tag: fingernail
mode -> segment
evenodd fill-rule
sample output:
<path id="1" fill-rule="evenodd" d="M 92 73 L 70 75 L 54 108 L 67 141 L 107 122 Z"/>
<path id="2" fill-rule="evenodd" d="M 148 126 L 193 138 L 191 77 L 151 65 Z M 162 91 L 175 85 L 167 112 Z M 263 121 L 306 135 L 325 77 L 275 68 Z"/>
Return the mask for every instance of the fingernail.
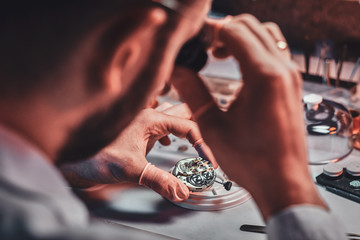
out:
<path id="1" fill-rule="evenodd" d="M 205 159 L 211 162 L 213 166 L 215 169 L 218 168 L 218 164 L 211 150 L 207 144 L 203 142 L 203 143 L 197 145 L 195 148 L 201 158 Z"/>
<path id="2" fill-rule="evenodd" d="M 161 9 L 153 9 L 152 12 L 151 12 L 149 17 L 154 23 L 159 25 L 164 23 L 166 21 L 167 15 L 165 11 Z"/>
<path id="3" fill-rule="evenodd" d="M 176 191 L 176 196 L 173 201 L 178 202 L 184 201 L 188 199 L 190 193 L 189 190 L 184 184 L 180 183 L 178 186 L 178 187 Z"/>

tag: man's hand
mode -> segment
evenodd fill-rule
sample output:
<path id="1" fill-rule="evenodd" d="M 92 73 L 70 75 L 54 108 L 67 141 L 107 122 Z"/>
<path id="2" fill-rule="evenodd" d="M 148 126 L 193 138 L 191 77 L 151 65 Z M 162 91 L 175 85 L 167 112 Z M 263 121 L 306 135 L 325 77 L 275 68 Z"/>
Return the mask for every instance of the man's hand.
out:
<path id="1" fill-rule="evenodd" d="M 147 186 L 165 197 L 173 201 L 183 201 L 187 199 L 189 195 L 189 190 L 183 183 L 171 174 L 148 163 L 145 157 L 147 153 L 157 140 L 161 139 L 165 142 L 166 136 L 171 133 L 181 138 L 187 138 L 192 143 L 202 139 L 200 132 L 196 123 L 190 120 L 191 113 L 185 103 L 177 106 L 160 106 L 162 112 L 149 108 L 141 111 L 128 127 L 124 130 L 114 142 L 91 159 L 72 164 L 68 164 L 61 166 L 61 171 L 73 187 L 83 188 L 92 186 L 95 184 L 106 184 L 117 183 L 125 181 L 134 182 Z M 216 168 L 217 164 L 211 152 L 205 143 L 201 142 L 210 161 L 211 161 Z"/>
<path id="2" fill-rule="evenodd" d="M 311 204 L 327 208 L 317 193 L 308 171 L 307 158 L 301 100 L 302 80 L 295 66 L 290 59 L 288 49 L 278 49 L 277 42 L 285 40 L 278 27 L 272 23 L 261 24 L 257 19 L 250 15 L 239 15 L 221 27 L 216 20 L 209 21 L 206 27 L 219 35 L 213 38 L 221 42 L 222 47 L 215 47 L 213 51 L 215 55 L 222 56 L 233 55 L 238 61 L 242 71 L 244 85 L 237 98 L 228 111 L 224 112 L 219 110 L 199 77 L 187 69 L 181 68 L 174 69 L 173 82 L 183 98 L 189 105 L 195 116 L 204 137 L 222 168 L 229 177 L 250 191 L 258 205 L 265 219 L 271 215 L 287 207 L 297 204 Z"/>

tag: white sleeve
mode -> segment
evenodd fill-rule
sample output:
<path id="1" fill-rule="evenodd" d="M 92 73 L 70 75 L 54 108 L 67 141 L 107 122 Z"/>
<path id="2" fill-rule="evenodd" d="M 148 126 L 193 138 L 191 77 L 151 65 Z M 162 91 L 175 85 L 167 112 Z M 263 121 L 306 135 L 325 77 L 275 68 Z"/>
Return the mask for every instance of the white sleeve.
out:
<path id="1" fill-rule="evenodd" d="M 319 207 L 307 205 L 298 205 L 286 209 L 271 217 L 268 221 L 266 230 L 268 236 L 268 240 L 337 240 L 346 239 L 345 231 L 343 227 L 331 213 Z"/>

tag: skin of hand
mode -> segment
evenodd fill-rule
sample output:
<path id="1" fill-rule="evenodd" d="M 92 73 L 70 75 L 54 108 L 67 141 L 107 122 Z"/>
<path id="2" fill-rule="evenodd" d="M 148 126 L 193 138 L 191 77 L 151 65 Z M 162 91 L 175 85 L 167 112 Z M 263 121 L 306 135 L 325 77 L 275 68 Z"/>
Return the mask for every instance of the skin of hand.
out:
<path id="1" fill-rule="evenodd" d="M 155 142 L 171 133 L 181 138 L 186 138 L 192 143 L 199 139 L 202 139 L 199 128 L 195 122 L 190 120 L 192 114 L 186 104 L 182 104 L 176 106 L 168 105 L 164 107 L 160 105 L 161 112 L 150 108 L 142 110 L 138 116 L 133 121 L 119 136 L 113 143 L 104 149 L 91 159 L 71 164 L 62 165 L 60 168 L 63 174 L 72 186 L 78 188 L 91 187 L 95 184 L 107 184 L 123 182 L 123 181 L 134 182 L 147 186 L 157 192 L 161 195 L 173 201 L 183 201 L 187 199 L 189 195 L 189 190 L 182 182 L 171 174 L 148 163 L 145 157 Z M 208 155 L 214 166 L 218 166 L 211 152 Z"/>
<path id="2" fill-rule="evenodd" d="M 188 103 L 195 116 L 205 140 L 211 148 L 220 166 L 230 178 L 248 190 L 256 201 L 265 220 L 274 214 L 292 205 L 303 204 L 315 205 L 327 209 L 327 207 L 317 192 L 308 169 L 307 155 L 301 98 L 302 80 L 295 66 L 290 60 L 288 50 L 277 49 L 276 42 L 284 38 L 279 28 L 273 23 L 262 24 L 253 16 L 245 14 L 235 17 L 219 29 L 217 38 L 224 44 L 220 49 L 213 49 L 214 55 L 226 56 L 233 55 L 239 63 L 243 76 L 243 86 L 237 98 L 228 111 L 224 112 L 219 110 L 199 77 L 190 70 L 178 67 L 174 72 L 172 82 L 179 92 L 183 100 Z M 218 27 L 216 20 L 208 20 L 206 27 L 210 29 Z"/>

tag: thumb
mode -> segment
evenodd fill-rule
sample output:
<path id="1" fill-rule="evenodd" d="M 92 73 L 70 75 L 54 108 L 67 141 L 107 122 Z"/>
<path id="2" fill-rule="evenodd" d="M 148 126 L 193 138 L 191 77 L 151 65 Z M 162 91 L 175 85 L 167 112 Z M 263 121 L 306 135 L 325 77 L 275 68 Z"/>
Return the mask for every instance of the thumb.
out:
<path id="1" fill-rule="evenodd" d="M 139 184 L 146 186 L 168 199 L 175 202 L 179 202 L 187 200 L 189 196 L 189 189 L 181 181 L 171 174 L 152 165 L 148 163 L 143 170 L 141 175 L 139 179 Z"/>

